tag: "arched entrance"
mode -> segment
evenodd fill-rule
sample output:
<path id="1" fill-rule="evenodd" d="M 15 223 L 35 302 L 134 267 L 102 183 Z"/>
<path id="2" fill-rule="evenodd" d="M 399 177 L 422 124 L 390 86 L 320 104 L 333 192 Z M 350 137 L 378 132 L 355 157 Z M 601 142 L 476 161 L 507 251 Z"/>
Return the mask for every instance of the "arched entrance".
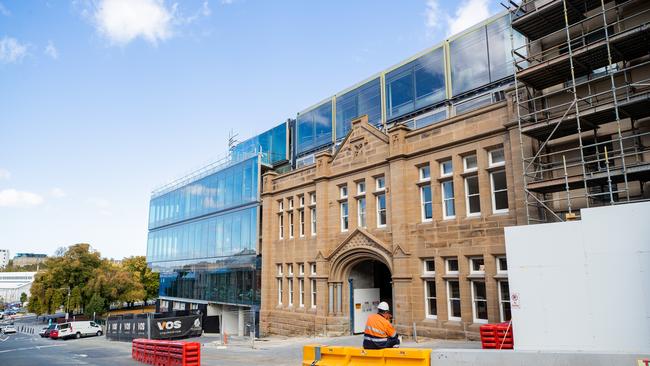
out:
<path id="1" fill-rule="evenodd" d="M 382 301 L 386 301 L 393 310 L 393 297 L 391 273 L 387 265 L 381 261 L 374 259 L 367 259 L 358 262 L 349 268 L 348 279 L 350 294 L 350 314 L 352 333 L 362 333 L 365 327 L 366 320 L 369 315 L 377 312 L 377 305 Z"/>

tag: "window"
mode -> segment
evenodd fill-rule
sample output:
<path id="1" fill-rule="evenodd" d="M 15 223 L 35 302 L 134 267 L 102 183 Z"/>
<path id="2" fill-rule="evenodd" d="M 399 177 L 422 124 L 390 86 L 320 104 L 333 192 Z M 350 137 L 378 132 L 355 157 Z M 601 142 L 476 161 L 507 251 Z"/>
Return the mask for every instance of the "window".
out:
<path id="1" fill-rule="evenodd" d="M 287 264 L 287 272 L 289 276 L 293 276 L 293 264 Z"/>
<path id="2" fill-rule="evenodd" d="M 300 197 L 299 195 L 299 203 L 300 207 L 304 207 L 305 202 L 304 197 L 302 194 Z"/>
<path id="3" fill-rule="evenodd" d="M 486 286 L 484 281 L 472 281 L 472 290 L 473 312 L 473 321 L 476 323 L 487 323 L 488 317 L 487 310 Z"/>
<path id="4" fill-rule="evenodd" d="M 304 237 L 305 235 L 305 214 L 304 210 L 300 210 L 299 213 L 299 221 L 300 219 L 299 228 L 299 233 L 300 237 Z"/>
<path id="5" fill-rule="evenodd" d="M 422 181 L 426 181 L 430 180 L 430 166 L 428 165 L 426 165 L 419 168 L 419 180 Z"/>
<path id="6" fill-rule="evenodd" d="M 452 179 L 441 183 L 442 196 L 443 200 L 443 219 L 450 219 L 455 217 L 455 209 L 454 188 Z"/>
<path id="7" fill-rule="evenodd" d="M 366 227 L 366 201 L 365 197 L 357 199 L 357 214 L 358 226 L 364 228 Z"/>
<path id="8" fill-rule="evenodd" d="M 435 275 L 435 260 L 433 259 L 426 259 L 424 260 L 423 261 L 423 275 L 428 276 Z"/>
<path id="9" fill-rule="evenodd" d="M 348 204 L 347 202 L 343 202 L 341 203 L 340 204 L 340 213 L 341 221 L 340 223 L 342 232 L 348 231 Z"/>
<path id="10" fill-rule="evenodd" d="M 289 298 L 288 300 L 289 306 L 293 306 L 294 301 L 293 282 L 293 278 L 289 278 L 287 281 L 288 284 Z"/>
<path id="11" fill-rule="evenodd" d="M 299 154 L 309 151 L 332 142 L 332 105 L 331 101 L 327 101 L 319 106 L 297 116 L 296 125 L 297 134 L 296 143 L 296 152 Z"/>
<path id="12" fill-rule="evenodd" d="M 305 279 L 301 278 L 299 280 L 299 305 L 300 307 L 304 307 L 304 280 Z"/>
<path id="13" fill-rule="evenodd" d="M 304 263 L 300 263 L 302 264 L 299 264 L 299 275 L 304 275 Z"/>
<path id="14" fill-rule="evenodd" d="M 467 217 L 480 216 L 480 200 L 479 189 L 478 176 L 470 176 L 465 178 L 465 189 L 466 201 Z"/>
<path id="15" fill-rule="evenodd" d="M 456 258 L 449 258 L 445 260 L 446 266 L 446 274 L 458 274 L 459 268 L 458 263 L 458 259 Z"/>
<path id="16" fill-rule="evenodd" d="M 310 209 L 311 223 L 311 235 L 314 236 L 316 235 L 316 208 L 314 207 Z"/>
<path id="17" fill-rule="evenodd" d="M 500 274 L 507 274 L 508 268 L 507 264 L 507 260 L 505 256 L 500 256 L 496 258 L 497 269 L 497 273 Z"/>
<path id="18" fill-rule="evenodd" d="M 432 220 L 432 194 L 430 185 L 427 185 L 420 187 L 421 205 L 421 220 L 424 222 Z"/>
<path id="19" fill-rule="evenodd" d="M 276 270 L 277 276 L 282 276 L 283 274 L 283 268 L 282 264 L 276 264 Z"/>
<path id="20" fill-rule="evenodd" d="M 508 204 L 507 185 L 505 171 L 498 171 L 490 174 L 492 194 L 492 201 L 493 213 L 503 213 L 508 212 Z"/>
<path id="21" fill-rule="evenodd" d="M 478 166 L 477 160 L 477 156 L 474 154 L 463 157 L 463 164 L 464 172 L 472 172 L 477 170 Z"/>
<path id="22" fill-rule="evenodd" d="M 433 279 L 431 280 L 425 280 L 425 285 L 426 317 L 435 319 L 437 316 L 437 308 L 436 299 L 437 301 L 436 292 L 436 283 Z"/>
<path id="23" fill-rule="evenodd" d="M 488 152 L 488 158 L 489 162 L 488 162 L 490 167 L 501 166 L 505 165 L 505 159 L 504 152 L 503 148 L 497 148 L 499 149 L 495 149 Z"/>
<path id="24" fill-rule="evenodd" d="M 470 273 L 475 274 L 483 274 L 485 273 L 485 269 L 484 260 L 482 257 L 471 257 L 473 258 L 469 258 L 470 269 Z"/>
<path id="25" fill-rule="evenodd" d="M 365 181 L 359 181 L 361 182 L 357 182 L 357 195 L 361 195 L 366 193 Z"/>
<path id="26" fill-rule="evenodd" d="M 376 197 L 377 204 L 377 227 L 385 227 L 387 222 L 386 211 L 386 198 L 385 194 L 381 194 Z"/>
<path id="27" fill-rule="evenodd" d="M 347 184 L 339 187 L 340 193 L 340 198 L 343 199 L 347 198 L 348 196 Z"/>
<path id="28" fill-rule="evenodd" d="M 284 217 L 281 213 L 279 216 L 278 214 L 279 222 L 279 239 L 283 239 L 284 237 Z"/>
<path id="29" fill-rule="evenodd" d="M 498 286 L 499 291 L 500 317 L 501 321 L 504 322 L 511 320 L 511 309 L 510 302 L 509 285 L 508 281 L 498 281 L 499 287 Z"/>
<path id="30" fill-rule="evenodd" d="M 440 163 L 440 173 L 441 177 L 448 177 L 452 176 L 453 172 L 453 166 L 451 158 L 450 160 L 442 161 Z"/>
<path id="31" fill-rule="evenodd" d="M 368 116 L 368 122 L 372 125 L 376 126 L 381 124 L 381 92 L 380 79 L 378 78 L 342 95 L 336 97 L 336 139 L 339 140 L 345 137 L 350 129 L 352 120 L 364 114 Z"/>
<path id="32" fill-rule="evenodd" d="M 288 201 L 288 209 L 291 210 L 294 208 L 293 204 L 293 200 L 294 199 L 290 198 L 286 201 Z"/>
<path id="33" fill-rule="evenodd" d="M 449 42 L 449 50 L 451 70 L 451 76 L 452 92 L 454 96 L 486 84 L 490 82 L 489 72 L 487 39 L 485 27 L 480 28 L 466 34 Z"/>
<path id="34" fill-rule="evenodd" d="M 447 282 L 447 286 L 448 308 L 449 320 L 454 320 L 461 321 L 461 305 L 460 292 L 459 281 L 455 280 L 449 280 Z"/>
<path id="35" fill-rule="evenodd" d="M 282 305 L 283 303 L 282 298 L 283 300 L 283 280 L 282 278 L 278 278 L 277 280 L 278 294 L 278 305 Z"/>
<path id="36" fill-rule="evenodd" d="M 316 203 L 316 194 L 314 193 L 310 193 L 310 203 L 311 205 L 315 205 Z"/>
<path id="37" fill-rule="evenodd" d="M 282 212 L 283 210 L 284 205 L 283 204 L 283 200 L 279 200 L 278 203 L 278 212 Z"/>
<path id="38" fill-rule="evenodd" d="M 294 216 L 293 212 L 291 212 L 288 214 L 289 226 L 289 238 L 293 238 L 294 236 Z"/>
<path id="39" fill-rule="evenodd" d="M 311 303 L 311 307 L 314 308 L 316 307 L 317 303 L 317 284 L 315 279 L 311 279 Z"/>
<path id="40" fill-rule="evenodd" d="M 381 191 L 385 190 L 385 179 L 382 175 L 382 177 L 378 177 L 375 179 L 376 185 L 376 189 L 377 191 Z"/>

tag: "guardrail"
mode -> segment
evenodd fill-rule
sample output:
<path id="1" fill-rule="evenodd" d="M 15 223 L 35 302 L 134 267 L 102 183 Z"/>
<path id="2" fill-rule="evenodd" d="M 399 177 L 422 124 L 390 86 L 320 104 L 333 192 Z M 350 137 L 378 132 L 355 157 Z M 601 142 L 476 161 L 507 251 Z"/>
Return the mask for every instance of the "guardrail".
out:
<path id="1" fill-rule="evenodd" d="M 396 366 L 400 365 L 419 366 L 430 366 L 431 349 L 399 348 L 390 348 L 378 350 L 371 350 L 358 347 L 308 345 L 303 347 L 303 357 L 302 366 L 362 366 Z"/>
<path id="2" fill-rule="evenodd" d="M 181 366 L 200 366 L 201 362 L 201 344 L 197 342 L 188 342 L 138 339 L 134 339 L 132 343 L 132 358 L 137 361 L 152 365 Z"/>

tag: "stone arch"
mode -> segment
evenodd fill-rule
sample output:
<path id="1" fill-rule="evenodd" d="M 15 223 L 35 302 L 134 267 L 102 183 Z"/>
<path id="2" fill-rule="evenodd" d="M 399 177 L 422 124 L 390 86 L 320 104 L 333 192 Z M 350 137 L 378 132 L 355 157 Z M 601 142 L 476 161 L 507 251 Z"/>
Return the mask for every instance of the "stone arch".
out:
<path id="1" fill-rule="evenodd" d="M 357 229 L 327 258 L 330 262 L 329 282 L 346 282 L 350 271 L 356 265 L 367 260 L 376 260 L 386 265 L 391 274 L 393 272 L 392 253 L 383 245 L 379 243 L 377 239 L 373 237 L 362 229 Z"/>

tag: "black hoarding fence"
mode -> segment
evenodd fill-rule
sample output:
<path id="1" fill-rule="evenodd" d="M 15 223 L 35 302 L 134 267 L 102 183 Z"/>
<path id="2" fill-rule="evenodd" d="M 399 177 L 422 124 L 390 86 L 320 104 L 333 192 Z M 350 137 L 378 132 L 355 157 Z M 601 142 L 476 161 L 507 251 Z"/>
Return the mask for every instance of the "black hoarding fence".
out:
<path id="1" fill-rule="evenodd" d="M 202 323 L 200 315 L 194 315 L 167 317 L 155 317 L 154 314 L 137 314 L 136 316 L 132 315 L 115 316 L 107 318 L 106 325 L 106 337 L 111 340 L 124 341 L 131 341 L 137 338 L 162 339 L 173 339 L 200 336 L 202 333 Z"/>

